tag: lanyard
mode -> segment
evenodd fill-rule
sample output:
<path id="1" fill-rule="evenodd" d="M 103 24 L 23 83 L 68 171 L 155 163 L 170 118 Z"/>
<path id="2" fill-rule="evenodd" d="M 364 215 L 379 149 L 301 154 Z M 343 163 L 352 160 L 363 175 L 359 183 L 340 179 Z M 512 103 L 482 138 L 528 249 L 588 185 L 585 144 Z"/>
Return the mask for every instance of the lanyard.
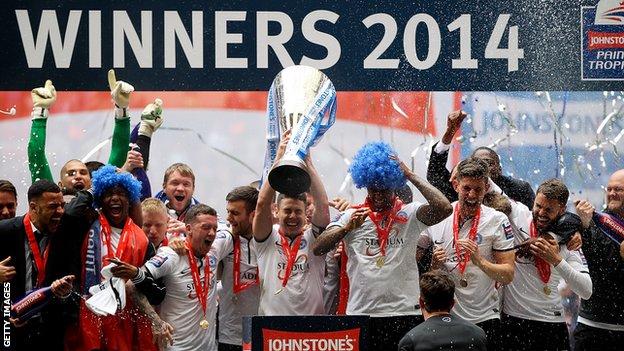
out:
<path id="1" fill-rule="evenodd" d="M 189 264 L 191 271 L 194 285 L 197 297 L 202 308 L 203 314 L 205 319 L 207 304 L 207 298 L 209 290 L 210 284 L 210 277 L 211 273 L 210 268 L 210 264 L 209 260 L 206 260 L 206 256 L 203 257 L 204 269 L 204 281 L 202 282 L 200 278 L 199 269 L 197 265 L 197 261 L 190 247 L 190 245 L 187 241 L 187 247 Z"/>
<path id="2" fill-rule="evenodd" d="M 550 264 L 546 262 L 546 261 L 539 257 L 535 256 L 535 265 L 541 280 L 543 283 L 547 283 L 550 279 L 551 271 Z M 530 226 L 530 230 L 529 230 L 531 238 L 537 238 L 538 236 L 537 230 L 535 226 L 533 221 L 531 221 Z"/>
<path id="3" fill-rule="evenodd" d="M 461 210 L 458 201 L 455 205 L 453 223 L 453 228 L 454 244 L 456 256 L 458 260 L 458 265 L 460 274 L 462 274 L 465 270 L 469 257 L 463 255 L 463 249 L 456 243 L 459 239 L 459 217 Z M 479 224 L 481 208 L 479 207 L 474 217 L 468 236 L 469 240 L 474 241 L 477 234 L 477 229 Z"/>
<path id="4" fill-rule="evenodd" d="M 233 283 L 234 281 L 233 288 L 234 293 L 238 293 L 243 291 L 252 286 L 259 283 L 258 273 L 258 269 L 256 266 L 256 280 L 244 283 L 241 283 L 240 272 L 240 238 L 237 236 L 233 236 L 234 244 Z"/>
<path id="5" fill-rule="evenodd" d="M 45 277 L 45 265 L 47 260 L 48 254 L 47 246 L 44 250 L 43 255 L 42 255 L 37 241 L 33 232 L 29 212 L 24 217 L 23 221 L 29 245 L 34 258 L 35 263 L 37 270 L 37 287 L 41 287 Z"/>
<path id="6" fill-rule="evenodd" d="M 282 280 L 282 287 L 286 287 L 292 271 L 300 246 L 301 241 L 303 236 L 302 234 L 298 235 L 296 239 L 292 248 L 290 246 L 288 240 L 280 230 L 279 236 L 280 235 L 282 249 L 287 258 L 286 263 L 286 268 L 284 276 Z"/>

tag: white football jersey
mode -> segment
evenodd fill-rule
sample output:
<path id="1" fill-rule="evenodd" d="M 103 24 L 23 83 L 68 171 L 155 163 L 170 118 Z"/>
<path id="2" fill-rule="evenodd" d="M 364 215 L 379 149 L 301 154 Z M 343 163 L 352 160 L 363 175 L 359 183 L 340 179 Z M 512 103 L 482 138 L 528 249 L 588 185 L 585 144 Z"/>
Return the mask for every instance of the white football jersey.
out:
<path id="1" fill-rule="evenodd" d="M 174 328 L 174 341 L 173 346 L 168 346 L 168 350 L 180 351 L 185 350 L 218 350 L 215 339 L 216 323 L 216 280 L 217 264 L 226 254 L 222 246 L 213 244 L 206 259 L 196 259 L 202 285 L 204 280 L 204 262 L 208 261 L 210 265 L 209 291 L 206 304 L 206 314 L 205 317 L 201 305 L 197 297 L 188 258 L 187 256 L 180 256 L 168 247 L 163 247 L 158 250 L 157 254 L 148 261 L 145 266 L 155 279 L 163 278 L 166 289 L 166 296 L 160 306 L 160 317 Z M 208 329 L 202 329 L 199 324 L 205 318 L 209 323 Z"/>
<path id="2" fill-rule="evenodd" d="M 347 272 L 349 279 L 349 295 L 346 313 L 351 315 L 360 314 L 365 314 L 373 316 L 390 316 L 416 314 L 421 314 L 419 303 L 419 274 L 416 259 L 416 253 L 417 245 L 420 234 L 427 226 L 418 220 L 416 215 L 418 208 L 423 204 L 416 202 L 404 205 L 395 215 L 403 220 L 394 220 L 388 239 L 383 265 L 377 266 L 381 253 L 376 226 L 368 216 L 361 226 L 348 233 L 344 238 L 347 261 Z M 337 220 L 329 224 L 328 228 L 336 226 L 345 227 L 355 209 L 348 209 Z"/>
<path id="3" fill-rule="evenodd" d="M 459 283 L 461 278 L 454 244 L 453 225 L 454 212 L 443 221 L 425 230 L 423 234 L 429 237 L 435 247 L 441 247 L 446 251 L 447 261 L 444 265 L 445 269 L 450 272 L 451 276 L 455 283 L 456 304 L 451 312 L 464 320 L 474 323 L 479 323 L 491 319 L 500 318 L 499 301 L 499 295 L 495 287 L 495 281 L 488 276 L 468 259 L 463 276 L 469 284 L 465 287 L 461 287 Z M 507 218 L 504 214 L 493 209 L 482 205 L 480 219 L 475 240 L 479 247 L 479 254 L 490 262 L 494 262 L 493 251 L 513 248 L 514 238 L 513 230 Z M 473 222 L 471 218 L 459 228 L 459 239 L 467 238 Z"/>
<path id="4" fill-rule="evenodd" d="M 551 266 L 551 273 L 549 281 L 545 284 L 541 279 L 533 257 L 526 258 L 516 256 L 514 280 L 503 288 L 504 299 L 503 312 L 517 318 L 546 322 L 564 322 L 563 307 L 558 289 L 559 284 L 562 278 L 555 267 Z M 530 237 L 530 225 L 533 218 L 531 212 L 523 209 L 514 220 L 518 230 L 514 243 L 519 244 Z M 570 264 L 575 271 L 587 273 L 588 269 L 584 266 L 579 251 L 569 251 L 565 245 L 560 245 L 560 254 L 563 260 Z M 555 240 L 560 241 L 560 237 L 551 233 Z"/>
<path id="5" fill-rule="evenodd" d="M 282 279 L 285 273 L 287 258 L 282 249 L 280 236 L 278 232 L 278 227 L 274 226 L 270 235 L 265 241 L 261 242 L 254 241 L 254 246 L 256 250 L 261 286 L 260 303 L 258 315 L 319 315 L 324 313 L 323 298 L 323 285 L 325 262 L 325 256 L 315 256 L 311 250 L 311 246 L 315 239 L 312 229 L 308 229 L 304 231 L 299 250 L 286 287 L 282 287 Z M 291 245 L 295 242 L 287 238 Z M 281 293 L 275 293 L 281 289 Z"/>
<path id="6" fill-rule="evenodd" d="M 234 283 L 234 242 L 232 234 L 226 232 L 218 233 L 215 243 L 219 243 L 224 245 L 224 251 L 228 254 L 222 261 L 223 265 L 223 269 L 221 281 L 223 288 L 219 294 L 219 342 L 234 345 L 242 345 L 242 317 L 254 315 L 258 313 L 260 294 L 259 284 L 255 284 L 236 294 L 233 289 Z M 257 273 L 257 264 L 256 255 L 253 247 L 253 239 L 249 240 L 239 235 L 240 243 L 240 283 L 244 284 L 256 281 Z"/>

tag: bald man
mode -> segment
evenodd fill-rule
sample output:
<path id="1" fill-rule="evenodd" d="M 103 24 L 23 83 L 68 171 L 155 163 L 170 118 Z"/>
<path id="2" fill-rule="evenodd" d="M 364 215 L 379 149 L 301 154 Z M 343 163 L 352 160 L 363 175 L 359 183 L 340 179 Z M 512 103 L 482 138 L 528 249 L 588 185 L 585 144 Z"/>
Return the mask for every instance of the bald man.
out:
<path id="1" fill-rule="evenodd" d="M 574 333 L 575 350 L 621 350 L 624 340 L 624 266 L 623 243 L 618 245 L 601 232 L 592 219 L 595 208 L 588 202 L 584 200 L 578 202 L 576 209 L 582 221 L 584 229 L 582 233 L 583 249 L 593 284 L 593 293 L 590 299 L 582 300 L 578 320 L 578 324 Z M 606 189 L 606 213 L 624 222 L 624 169 L 617 171 L 610 176 Z"/>

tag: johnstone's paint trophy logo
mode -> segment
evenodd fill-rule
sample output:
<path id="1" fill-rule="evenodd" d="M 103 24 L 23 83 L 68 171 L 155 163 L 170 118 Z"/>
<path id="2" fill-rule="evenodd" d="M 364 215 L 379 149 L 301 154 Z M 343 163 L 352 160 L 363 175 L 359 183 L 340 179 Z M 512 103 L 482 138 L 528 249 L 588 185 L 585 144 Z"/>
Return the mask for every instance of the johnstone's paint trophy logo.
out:
<path id="1" fill-rule="evenodd" d="M 585 6 L 581 8 L 582 66 L 582 80 L 624 80 L 624 0 L 600 0 L 596 6 Z"/>

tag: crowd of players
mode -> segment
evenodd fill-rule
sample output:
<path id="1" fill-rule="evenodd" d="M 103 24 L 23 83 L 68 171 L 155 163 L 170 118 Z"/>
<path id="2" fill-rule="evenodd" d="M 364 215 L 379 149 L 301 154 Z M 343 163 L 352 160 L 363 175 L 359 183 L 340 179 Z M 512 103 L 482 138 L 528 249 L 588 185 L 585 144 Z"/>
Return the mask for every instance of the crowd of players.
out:
<path id="1" fill-rule="evenodd" d="M 12 304 L 20 300 L 28 291 L 49 286 L 54 296 L 43 309 L 27 320 L 11 317 L 11 344 L 17 350 L 242 350 L 242 316 L 249 315 L 285 316 L 339 314 L 372 316 L 370 330 L 378 335 L 370 349 L 435 350 L 451 343 L 455 349 L 524 350 L 542 349 L 617 350 L 624 344 L 624 244 L 616 244 L 601 232 L 592 218 L 595 210 L 587 200 L 575 201 L 575 213 L 567 212 L 570 192 L 560 179 L 545 180 L 534 192 L 529 183 L 503 175 L 497 153 L 482 146 L 450 171 L 447 166 L 449 148 L 466 115 L 461 111 L 450 112 L 444 137 L 432 148 L 425 181 L 404 164 L 387 143 L 366 143 L 353 158 L 349 171 L 356 186 L 368 190 L 363 204 L 350 204 L 343 199 L 329 199 L 310 156 L 305 161 L 312 181 L 309 192 L 296 195 L 277 194 L 266 181 L 258 188 L 242 184 L 227 193 L 224 213 L 194 199 L 195 175 L 188 165 L 176 162 L 165 171 L 162 188 L 153 198 L 146 174 L 151 138 L 162 123 L 162 101 L 157 99 L 143 110 L 140 123 L 131 132 L 128 108 L 133 87 L 109 73 L 109 81 L 116 116 L 109 164 L 71 160 L 62 167 L 58 181 L 54 180 L 44 154 L 48 113 L 57 98 L 51 81 L 33 91 L 32 127 L 28 146 L 29 166 L 33 181 L 27 193 L 28 213 L 16 217 L 18 194 L 10 181 L 0 180 L 0 281 L 9 287 Z M 85 301 L 106 283 L 103 269 L 125 282 L 125 299 L 112 315 L 99 315 Z M 624 221 L 624 169 L 612 174 L 606 187 L 606 213 Z M 582 299 L 577 325 L 570 339 L 559 288 L 561 282 Z M 288 131 L 282 138 L 276 161 L 281 158 L 290 136 Z M 412 201 L 408 181 L 427 202 Z M 139 146 L 128 151 L 130 141 Z"/>

